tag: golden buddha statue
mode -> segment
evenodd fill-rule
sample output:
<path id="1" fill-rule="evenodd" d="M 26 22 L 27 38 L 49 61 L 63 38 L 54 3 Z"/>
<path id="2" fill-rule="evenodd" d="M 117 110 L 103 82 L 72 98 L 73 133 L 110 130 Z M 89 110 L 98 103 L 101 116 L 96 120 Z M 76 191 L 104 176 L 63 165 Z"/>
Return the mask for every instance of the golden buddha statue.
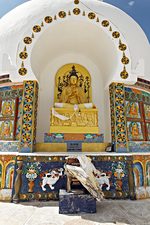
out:
<path id="1" fill-rule="evenodd" d="M 66 86 L 62 92 L 60 99 L 60 102 L 63 103 L 76 104 L 80 104 L 87 103 L 87 99 L 85 98 L 85 94 L 82 88 L 80 87 L 78 87 L 78 77 L 75 69 L 75 65 L 74 67 L 73 65 L 72 70 L 69 77 L 69 85 L 67 87 Z"/>
<path id="2" fill-rule="evenodd" d="M 57 98 L 53 108 L 51 109 L 51 113 L 50 132 L 53 133 L 99 133 L 98 124 L 98 111 L 91 101 L 90 103 L 89 100 L 91 100 L 91 96 L 89 96 L 90 91 L 85 92 L 85 87 L 87 83 L 90 79 L 86 76 L 82 75 L 82 80 L 84 83 L 84 85 L 79 84 L 79 74 L 76 70 L 75 66 L 73 65 L 71 71 L 65 77 L 65 75 L 60 78 L 60 76 L 56 80 L 56 84 L 58 79 L 59 81 L 59 87 L 57 85 L 56 86 L 55 92 L 55 96 L 59 96 L 59 98 Z M 58 91 L 62 88 L 59 88 L 60 87 L 63 87 L 61 92 L 58 95 Z M 67 79 L 67 81 L 64 86 L 63 84 L 64 80 L 66 81 Z M 62 83 L 60 83 L 60 79 L 62 80 Z M 88 82 L 89 86 L 90 88 L 90 84 Z M 81 78 L 80 76 L 80 80 L 81 82 Z"/>

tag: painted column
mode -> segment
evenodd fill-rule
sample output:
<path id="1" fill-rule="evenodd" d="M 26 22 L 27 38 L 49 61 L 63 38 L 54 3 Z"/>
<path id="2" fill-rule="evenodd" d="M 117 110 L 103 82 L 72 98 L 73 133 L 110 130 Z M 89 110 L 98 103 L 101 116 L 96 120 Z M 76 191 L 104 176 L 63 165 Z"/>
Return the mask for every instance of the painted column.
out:
<path id="1" fill-rule="evenodd" d="M 113 83 L 109 85 L 110 97 L 111 117 L 111 124 L 112 142 L 114 143 L 116 152 L 128 152 L 128 142 L 127 133 L 126 118 L 125 99 L 125 91 L 124 84 L 122 83 Z"/>
<path id="2" fill-rule="evenodd" d="M 33 150 L 33 145 L 35 144 L 36 132 L 37 113 L 37 108 L 38 90 L 38 85 L 37 81 L 24 81 L 23 89 L 22 108 L 22 117 L 20 135 L 20 152 L 25 152 L 25 153 L 34 151 Z"/>

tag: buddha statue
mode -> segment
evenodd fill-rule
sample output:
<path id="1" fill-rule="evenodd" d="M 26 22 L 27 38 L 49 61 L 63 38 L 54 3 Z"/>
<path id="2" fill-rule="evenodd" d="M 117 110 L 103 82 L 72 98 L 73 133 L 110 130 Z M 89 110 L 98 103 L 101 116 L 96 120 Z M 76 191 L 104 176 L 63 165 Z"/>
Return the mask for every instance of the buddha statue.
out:
<path id="1" fill-rule="evenodd" d="M 70 73 L 69 79 L 69 83 L 67 87 L 66 86 L 62 92 L 60 99 L 61 104 L 62 103 L 77 104 L 81 104 L 86 103 L 88 102 L 85 96 L 85 94 L 82 88 L 78 86 L 78 77 L 77 73 L 75 69 L 75 65 L 74 67 L 73 65 L 72 70 Z"/>
<path id="2" fill-rule="evenodd" d="M 54 104 L 54 106 L 51 110 L 51 114 L 50 131 L 52 133 L 99 133 L 98 124 L 98 111 L 92 102 L 89 102 L 89 96 L 85 91 L 84 86 L 85 88 L 85 83 L 87 76 L 83 77 L 83 81 L 84 85 L 79 85 L 81 78 L 81 76 L 79 81 L 79 74 L 76 70 L 75 66 L 73 64 L 71 72 L 65 76 L 67 77 L 60 75 L 62 76 L 61 81 L 63 85 L 62 91 L 61 91 L 60 95 L 56 94 L 56 96 L 59 96 Z M 64 86 L 64 77 L 65 77 L 67 81 Z M 60 82 L 60 77 L 58 77 L 55 81 L 59 80 Z M 55 89 L 55 92 L 58 93 L 57 90 L 59 89 Z M 58 88 L 57 86 L 56 84 L 56 88 Z"/>

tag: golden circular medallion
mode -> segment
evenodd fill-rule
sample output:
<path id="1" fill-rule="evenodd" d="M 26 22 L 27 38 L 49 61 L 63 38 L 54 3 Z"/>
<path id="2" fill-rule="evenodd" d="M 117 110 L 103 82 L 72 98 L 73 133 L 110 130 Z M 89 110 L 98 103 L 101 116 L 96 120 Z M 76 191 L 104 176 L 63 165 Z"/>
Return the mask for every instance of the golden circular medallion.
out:
<path id="1" fill-rule="evenodd" d="M 25 52 L 20 52 L 19 57 L 22 59 L 26 59 L 28 56 L 27 52 L 23 51 Z"/>
<path id="2" fill-rule="evenodd" d="M 114 31 L 112 34 L 113 37 L 115 38 L 119 38 L 120 37 L 120 33 L 118 31 Z"/>
<path id="3" fill-rule="evenodd" d="M 23 120 L 26 122 L 30 122 L 32 118 L 32 115 L 27 113 L 26 112 L 23 116 Z"/>
<path id="4" fill-rule="evenodd" d="M 27 74 L 27 69 L 25 68 L 21 68 L 18 70 L 19 74 L 23 76 Z"/>
<path id="5" fill-rule="evenodd" d="M 25 94 L 25 98 L 24 96 L 26 102 L 29 103 L 31 103 L 33 99 L 32 100 L 33 96 L 28 94 L 26 96 Z"/>
<path id="6" fill-rule="evenodd" d="M 33 31 L 37 33 L 41 31 L 41 27 L 39 25 L 35 25 L 33 28 Z"/>
<path id="7" fill-rule="evenodd" d="M 120 74 L 121 78 L 123 79 L 127 79 L 128 77 L 128 71 L 127 73 L 125 66 L 123 70 Z"/>
<path id="8" fill-rule="evenodd" d="M 104 27 L 108 27 L 109 25 L 109 21 L 105 20 L 102 21 L 102 26 Z"/>
<path id="9" fill-rule="evenodd" d="M 80 9 L 79 8 L 75 8 L 74 7 L 73 12 L 75 15 L 79 15 L 80 13 Z"/>
<path id="10" fill-rule="evenodd" d="M 51 23 L 53 20 L 51 16 L 46 16 L 44 19 L 45 22 L 47 23 Z"/>
<path id="11" fill-rule="evenodd" d="M 124 55 L 126 54 L 124 54 L 122 59 L 121 60 L 122 63 L 126 65 L 127 64 L 129 63 L 129 58 Z"/>
<path id="12" fill-rule="evenodd" d="M 58 15 L 59 15 L 60 18 L 65 18 L 66 16 L 66 12 L 62 11 L 60 11 Z"/>
<path id="13" fill-rule="evenodd" d="M 24 105 L 24 111 L 27 112 L 31 112 L 32 110 L 32 105 L 31 104 L 28 104 Z"/>
<path id="14" fill-rule="evenodd" d="M 32 42 L 32 38 L 30 37 L 25 37 L 24 39 L 24 43 L 27 44 L 31 44 Z"/>
<path id="15" fill-rule="evenodd" d="M 23 131 L 28 132 L 32 131 L 31 130 L 31 124 L 23 124 Z"/>
<path id="16" fill-rule="evenodd" d="M 91 19 L 95 19 L 96 16 L 95 13 L 91 12 L 88 14 L 88 18 Z"/>
<path id="17" fill-rule="evenodd" d="M 125 51 L 127 48 L 127 46 L 126 45 L 121 43 L 120 45 L 119 43 L 119 48 L 121 51 Z"/>
<path id="18" fill-rule="evenodd" d="M 79 0 L 74 0 L 74 4 L 79 4 Z"/>

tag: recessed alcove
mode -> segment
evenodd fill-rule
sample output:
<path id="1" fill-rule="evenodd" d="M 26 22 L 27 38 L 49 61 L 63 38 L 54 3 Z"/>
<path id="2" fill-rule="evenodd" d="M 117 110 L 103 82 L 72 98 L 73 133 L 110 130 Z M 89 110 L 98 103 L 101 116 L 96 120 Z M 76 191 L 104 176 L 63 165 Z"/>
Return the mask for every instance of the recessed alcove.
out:
<path id="1" fill-rule="evenodd" d="M 54 103 L 54 94 L 55 76 L 58 70 L 62 66 L 69 63 L 77 63 L 85 67 L 90 73 L 92 81 L 92 90 L 93 102 L 97 107 L 99 111 L 99 121 L 100 133 L 105 133 L 105 141 L 110 141 L 110 124 L 109 101 L 108 85 L 112 80 L 112 78 L 118 68 L 118 55 L 117 50 L 113 41 L 102 29 L 101 27 L 87 21 L 83 21 L 67 20 L 68 21 L 56 23 L 45 30 L 35 43 L 31 53 L 31 66 L 33 71 L 39 82 L 40 89 L 39 90 L 38 112 L 37 135 L 37 142 L 43 142 L 43 133 L 49 132 L 50 124 L 50 107 L 52 107 Z"/>

